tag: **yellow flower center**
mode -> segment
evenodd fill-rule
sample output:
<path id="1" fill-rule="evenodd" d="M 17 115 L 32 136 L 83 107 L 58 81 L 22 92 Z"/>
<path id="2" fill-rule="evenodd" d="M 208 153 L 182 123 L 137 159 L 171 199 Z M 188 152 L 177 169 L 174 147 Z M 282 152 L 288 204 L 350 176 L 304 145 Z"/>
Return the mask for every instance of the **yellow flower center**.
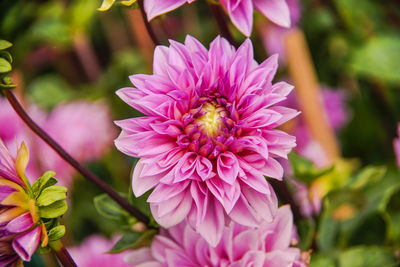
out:
<path id="1" fill-rule="evenodd" d="M 216 106 L 210 103 L 206 103 L 202 108 L 202 112 L 206 113 L 197 119 L 197 120 L 200 125 L 203 126 L 208 135 L 212 137 L 216 135 L 218 131 L 221 124 L 221 120 L 220 119 L 221 117 L 219 112 Z"/>

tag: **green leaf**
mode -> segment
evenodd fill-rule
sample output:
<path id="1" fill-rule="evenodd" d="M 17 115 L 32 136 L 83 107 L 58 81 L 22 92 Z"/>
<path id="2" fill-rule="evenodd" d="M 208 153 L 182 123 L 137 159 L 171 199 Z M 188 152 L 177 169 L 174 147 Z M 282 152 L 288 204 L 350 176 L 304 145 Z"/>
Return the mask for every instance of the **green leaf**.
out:
<path id="1" fill-rule="evenodd" d="M 12 43 L 9 42 L 5 40 L 0 40 L 0 50 L 3 50 L 8 48 L 12 46 Z"/>
<path id="2" fill-rule="evenodd" d="M 45 254 L 51 252 L 51 248 L 49 247 L 50 246 L 42 247 L 39 245 L 36 250 L 37 253 L 41 254 Z"/>
<path id="3" fill-rule="evenodd" d="M 349 185 L 351 189 L 359 189 L 365 186 L 365 185 L 373 183 L 378 181 L 382 178 L 385 173 L 387 168 L 383 166 L 378 167 L 374 166 L 367 166 L 359 172 Z"/>
<path id="4" fill-rule="evenodd" d="M 128 249 L 134 249 L 144 245 L 143 244 L 149 243 L 152 238 L 156 233 L 158 231 L 154 230 L 149 230 L 147 231 L 142 233 L 138 232 L 134 232 L 132 231 L 125 234 L 111 249 L 108 253 L 120 253 Z"/>
<path id="5" fill-rule="evenodd" d="M 128 216 L 130 215 L 117 203 L 113 200 L 106 194 L 102 194 L 100 195 L 95 197 L 94 200 L 94 204 L 97 211 L 103 216 L 110 219 L 119 220 Z"/>
<path id="6" fill-rule="evenodd" d="M 5 59 L 1 57 L 0 58 L 0 73 L 6 73 L 11 71 L 12 69 L 11 64 Z"/>
<path id="7" fill-rule="evenodd" d="M 115 0 L 103 0 L 102 5 L 96 10 L 101 11 L 106 11 L 110 9 L 115 2 Z"/>
<path id="8" fill-rule="evenodd" d="M 300 241 L 299 248 L 303 251 L 309 250 L 312 244 L 312 240 L 315 233 L 316 227 L 314 220 L 301 220 L 297 223 L 297 227 L 300 238 Z"/>
<path id="9" fill-rule="evenodd" d="M 10 53 L 6 51 L 0 51 L 0 57 L 4 58 L 5 59 L 10 63 L 14 62 L 13 61 L 12 57 Z"/>
<path id="10" fill-rule="evenodd" d="M 42 190 L 47 187 L 51 186 L 57 183 L 57 179 L 55 178 L 54 177 L 56 173 L 52 171 L 47 171 L 39 178 L 33 183 L 32 188 L 36 196 L 39 196 Z"/>
<path id="11" fill-rule="evenodd" d="M 319 169 L 315 167 L 313 163 L 309 160 L 293 152 L 289 154 L 289 160 L 292 167 L 293 168 L 294 176 L 309 185 L 317 178 L 330 172 L 333 170 L 333 166 L 332 166 L 325 168 Z"/>
<path id="12" fill-rule="evenodd" d="M 64 200 L 66 199 L 66 196 L 67 188 L 63 186 L 57 185 L 53 185 L 51 186 L 43 189 L 43 190 L 38 197 L 36 202 L 38 206 L 47 206 L 57 201 Z"/>
<path id="13" fill-rule="evenodd" d="M 339 267 L 367 267 L 388 266 L 396 266 L 396 260 L 394 256 L 394 252 L 388 249 L 380 247 L 366 247 L 360 246 L 362 247 L 355 247 L 348 250 L 344 252 L 339 255 Z"/>
<path id="14" fill-rule="evenodd" d="M 48 233 L 49 241 L 55 241 L 61 238 L 65 235 L 66 229 L 64 225 L 59 225 L 55 227 L 51 229 L 50 229 Z"/>
<path id="15" fill-rule="evenodd" d="M 364 46 L 355 50 L 350 65 L 353 71 L 361 76 L 370 77 L 396 84 L 400 84 L 400 42 L 400 36 L 379 36 L 370 39 Z"/>
<path id="16" fill-rule="evenodd" d="M 64 215 L 68 208 L 67 204 L 65 200 L 61 200 L 53 203 L 51 205 L 40 207 L 40 216 L 43 218 L 56 218 L 61 216 Z"/>
<path id="17" fill-rule="evenodd" d="M 316 253 L 312 253 L 310 264 L 309 266 L 312 267 L 336 267 L 335 263 L 333 259 L 328 257 L 325 255 L 318 254 Z"/>
<path id="18" fill-rule="evenodd" d="M 7 76 L 6 76 L 2 78 L 0 78 L 0 88 L 7 89 L 16 87 L 16 85 L 12 84 L 12 78 Z M 0 73 L 0 77 L 2 76 Z"/>

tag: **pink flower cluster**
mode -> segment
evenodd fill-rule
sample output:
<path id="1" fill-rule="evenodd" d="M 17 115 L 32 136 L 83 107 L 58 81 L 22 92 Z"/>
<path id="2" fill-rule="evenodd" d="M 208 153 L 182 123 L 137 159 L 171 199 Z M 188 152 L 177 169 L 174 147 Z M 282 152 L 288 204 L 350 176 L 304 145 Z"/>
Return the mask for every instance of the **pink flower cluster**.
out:
<path id="1" fill-rule="evenodd" d="M 116 242 L 116 238 L 109 240 L 102 236 L 98 235 L 93 235 L 84 240 L 80 246 L 68 248 L 68 250 L 78 267 L 84 267 L 101 266 L 108 267 L 126 267 L 131 266 L 123 260 L 127 253 L 125 252 L 117 254 L 111 254 L 107 253 L 113 246 Z"/>
<path id="2" fill-rule="evenodd" d="M 219 1 L 229 16 L 232 22 L 244 35 L 249 36 L 251 35 L 253 20 L 253 13 L 255 9 L 273 22 L 281 26 L 286 27 L 290 27 L 290 18 L 289 9 L 286 0 L 219 0 Z M 150 20 L 162 14 L 173 10 L 181 6 L 186 3 L 191 3 L 196 0 L 144 0 L 144 6 L 148 19 Z"/>
<path id="3" fill-rule="evenodd" d="M 290 247 L 294 240 L 293 235 L 294 231 L 293 220 L 289 206 L 284 206 L 279 209 L 273 222 L 263 222 L 259 228 L 250 228 L 231 222 L 228 226 L 224 226 L 221 242 L 216 247 L 212 247 L 203 239 L 186 223 L 182 223 L 175 226 L 155 237 L 150 248 L 143 248 L 135 251 L 126 257 L 126 261 L 138 267 L 143 267 L 147 266 L 156 267 L 169 267 L 182 266 L 191 267 L 210 266 L 243 267 L 247 266 L 260 267 L 264 266 L 275 267 L 291 266 L 294 267 L 304 267 L 308 265 L 308 253 L 302 253 L 298 248 Z"/>
<path id="4" fill-rule="evenodd" d="M 278 205 L 276 195 L 264 176 L 282 180 L 283 169 L 276 159 L 285 157 L 295 145 L 295 138 L 275 128 L 297 115 L 297 111 L 276 104 L 285 99 L 293 87 L 284 82 L 272 83 L 277 67 L 277 57 L 273 56 L 259 65 L 254 61 L 252 43 L 247 39 L 237 51 L 223 38 L 218 37 L 211 43 L 209 51 L 193 37 L 187 36 L 184 45 L 171 40 L 170 47 L 158 46 L 154 53 L 154 75 L 134 75 L 129 78 L 136 88 L 121 88 L 117 93 L 124 101 L 147 116 L 129 119 L 115 122 L 123 129 L 115 143 L 118 149 L 127 155 L 140 158 L 135 168 L 132 179 L 133 192 L 137 197 L 154 188 L 148 199 L 153 216 L 161 226 L 169 228 L 188 218 L 193 228 L 213 246 L 217 245 L 223 235 L 224 227 L 231 219 L 239 224 L 256 228 L 263 220 L 270 221 L 274 218 Z"/>
<path id="5" fill-rule="evenodd" d="M 16 161 L 11 155 L 1 139 L 0 140 L 0 266 L 18 266 L 22 264 L 20 259 L 26 261 L 30 261 L 31 257 L 36 250 L 41 239 L 42 230 L 41 225 L 37 224 L 38 220 L 38 216 L 29 201 L 29 197 L 26 192 L 26 186 L 17 170 Z"/>
<path id="6" fill-rule="evenodd" d="M 85 162 L 97 159 L 103 155 L 111 147 L 113 139 L 116 135 L 116 131 L 111 122 L 111 117 L 108 108 L 104 104 L 98 103 L 92 103 L 84 101 L 77 101 L 57 106 L 48 116 L 45 112 L 34 106 L 29 109 L 29 113 L 38 124 L 52 137 L 58 142 L 75 158 L 79 161 Z M 20 142 L 24 139 L 35 159 L 30 164 L 27 171 L 30 178 L 34 179 L 40 176 L 44 170 L 54 170 L 59 178 L 59 184 L 69 186 L 71 183 L 75 174 L 75 170 L 52 150 L 49 146 L 31 132 L 24 124 L 9 104 L 6 99 L 0 98 L 0 125 L 6 126 L 0 128 L 0 136 L 8 146 L 13 145 L 16 141 Z"/>

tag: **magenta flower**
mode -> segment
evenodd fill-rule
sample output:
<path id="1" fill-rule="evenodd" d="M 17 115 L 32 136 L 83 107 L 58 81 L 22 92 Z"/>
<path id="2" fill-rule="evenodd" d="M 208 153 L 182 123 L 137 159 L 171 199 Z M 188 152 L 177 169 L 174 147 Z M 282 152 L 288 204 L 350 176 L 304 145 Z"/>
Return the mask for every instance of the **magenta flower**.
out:
<path id="1" fill-rule="evenodd" d="M 84 242 L 78 247 L 67 248 L 76 264 L 80 267 L 105 266 L 103 267 L 126 267 L 131 266 L 123 260 L 127 253 L 125 252 L 117 254 L 109 254 L 107 253 L 113 246 L 116 242 L 115 237 L 113 240 L 109 240 L 99 235 L 94 235 L 84 240 Z"/>
<path id="2" fill-rule="evenodd" d="M 400 124 L 398 124 L 398 138 L 393 141 L 393 144 L 395 153 L 397 160 L 397 164 L 400 169 Z"/>
<path id="3" fill-rule="evenodd" d="M 249 36 L 251 35 L 253 20 L 253 14 L 254 8 L 273 22 L 283 27 L 290 27 L 290 17 L 288 5 L 285 0 L 219 0 L 221 4 L 229 16 L 232 22 L 244 35 Z M 144 0 L 144 6 L 148 19 L 150 20 L 164 13 L 174 10 L 184 4 L 193 2 L 195 0 Z"/>
<path id="4" fill-rule="evenodd" d="M 258 229 L 246 227 L 231 222 L 228 226 L 224 226 L 222 240 L 215 248 L 211 246 L 195 232 L 184 222 L 155 237 L 150 248 L 143 248 L 135 251 L 126 257 L 126 261 L 138 267 L 144 266 L 161 267 L 166 267 L 185 266 L 189 267 L 212 266 L 241 267 L 250 266 L 259 267 L 263 266 L 278 267 L 286 266 L 301 267 L 308 266 L 307 259 L 309 254 L 303 253 L 297 248 L 290 246 L 293 240 L 293 234 L 294 230 L 292 214 L 290 210 L 289 206 L 284 206 L 279 209 L 273 222 L 263 222 Z"/>
<path id="5" fill-rule="evenodd" d="M 0 138 L 0 266 L 16 266 L 21 263 L 21 259 L 24 261 L 30 261 L 31 257 L 38 246 L 41 239 L 42 227 L 38 224 L 39 218 L 38 213 L 35 207 L 35 201 L 27 194 L 26 179 L 23 174 L 27 163 L 28 158 L 27 149 L 24 143 L 20 147 L 16 160 L 11 155 Z"/>
<path id="6" fill-rule="evenodd" d="M 23 127 L 23 123 L 19 118 L 6 99 L 0 97 L 0 137 L 6 145 L 10 142 L 13 142 L 16 136 L 22 131 Z"/>
<path id="7" fill-rule="evenodd" d="M 264 176 L 281 180 L 284 170 L 275 158 L 286 158 L 291 149 L 295 146 L 295 138 L 275 128 L 298 114 L 295 110 L 275 105 L 287 96 L 293 87 L 284 82 L 272 84 L 272 80 L 277 68 L 277 57 L 273 56 L 259 65 L 254 60 L 251 40 L 247 39 L 237 51 L 223 38 L 218 37 L 211 43 L 209 52 L 193 37 L 187 36 L 184 45 L 171 40 L 170 47 L 158 46 L 154 53 L 154 75 L 134 75 L 129 77 L 136 88 L 121 88 L 117 93 L 124 101 L 147 116 L 129 119 L 115 122 L 122 128 L 122 133 L 115 142 L 118 149 L 128 155 L 140 158 L 133 173 L 132 184 L 134 194 L 138 196 L 155 187 L 148 199 L 154 217 L 159 224 L 167 228 L 172 227 L 188 216 L 194 228 L 211 244 L 215 246 L 220 240 L 226 220 L 231 219 L 240 224 L 248 226 L 256 226 L 263 220 L 272 221 L 277 208 L 276 195 Z"/>

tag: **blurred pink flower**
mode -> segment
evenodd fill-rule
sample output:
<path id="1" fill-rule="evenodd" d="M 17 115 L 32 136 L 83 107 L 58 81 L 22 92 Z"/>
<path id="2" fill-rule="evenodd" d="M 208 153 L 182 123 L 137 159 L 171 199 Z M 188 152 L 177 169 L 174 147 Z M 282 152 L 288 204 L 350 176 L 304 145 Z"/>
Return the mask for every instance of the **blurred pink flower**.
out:
<path id="1" fill-rule="evenodd" d="M 41 225 L 38 225 L 38 216 L 35 210 L 30 209 L 31 200 L 34 206 L 34 200 L 29 197 L 26 191 L 26 186 L 19 174 L 25 170 L 24 164 L 17 165 L 16 161 L 11 155 L 1 139 L 0 140 L 0 266 L 18 266 L 22 264 L 20 258 L 24 261 L 30 261 L 31 257 L 38 247 L 41 237 L 42 230 Z M 21 157 L 26 157 L 26 154 Z"/>
<path id="2" fill-rule="evenodd" d="M 277 25 L 269 24 L 267 27 L 262 27 L 261 32 L 263 44 L 266 50 L 270 54 L 279 54 L 279 61 L 284 63 L 286 60 L 285 45 L 284 40 L 287 33 L 290 29 Z M 301 9 L 300 0 L 286 0 L 289 8 L 290 14 L 291 28 L 294 27 L 298 24 L 301 14 Z"/>
<path id="3" fill-rule="evenodd" d="M 0 97 L 0 137 L 3 141 L 7 145 L 11 142 L 15 141 L 15 138 L 19 132 L 21 132 L 23 128 L 23 123 L 19 118 L 6 99 Z"/>
<path id="4" fill-rule="evenodd" d="M 397 160 L 397 164 L 400 169 L 400 122 L 398 125 L 398 138 L 393 141 L 394 149 Z"/>
<path id="5" fill-rule="evenodd" d="M 28 112 L 35 122 L 39 125 L 52 137 L 68 152 L 79 161 L 86 162 L 97 159 L 103 155 L 110 148 L 117 133 L 113 125 L 108 107 L 100 103 L 93 103 L 85 101 L 76 101 L 67 104 L 63 104 L 57 107 L 48 115 L 44 111 L 33 105 L 29 107 Z M 34 156 L 35 160 L 30 162 L 27 171 L 29 177 L 34 180 L 46 170 L 54 170 L 59 178 L 59 184 L 69 186 L 72 181 L 75 174 L 75 170 L 52 150 L 49 146 L 36 136 L 25 125 L 5 99 L 0 98 L 0 137 L 6 137 L 5 141 L 6 145 L 11 146 L 15 143 L 25 140 L 31 152 Z"/>
<path id="6" fill-rule="evenodd" d="M 45 131 L 51 136 L 69 153 L 76 159 L 81 162 L 86 162 L 98 159 L 110 148 L 116 135 L 116 131 L 111 123 L 111 118 L 110 113 L 106 105 L 99 103 L 91 103 L 84 101 L 77 101 L 57 106 L 49 115 L 42 126 Z M 55 171 L 59 179 L 61 185 L 69 185 L 72 181 L 72 179 L 75 174 L 75 170 L 66 162 L 50 147 L 40 139 L 38 146 L 37 152 L 43 160 L 41 164 L 44 169 L 50 169 Z"/>
<path id="7" fill-rule="evenodd" d="M 124 101 L 148 117 L 130 118 L 115 123 L 123 129 L 115 144 L 120 151 L 133 157 L 141 158 L 136 165 L 132 179 L 133 193 L 138 196 L 155 187 L 148 199 L 154 217 L 159 224 L 167 228 L 174 226 L 189 216 L 194 228 L 211 244 L 215 246 L 221 238 L 226 219 L 231 219 L 240 224 L 256 227 L 262 219 L 272 221 L 277 208 L 276 195 L 264 176 L 281 180 L 284 170 L 275 158 L 286 158 L 291 149 L 295 146 L 295 138 L 275 128 L 297 115 L 297 111 L 281 106 L 273 106 L 285 99 L 293 87 L 285 82 L 271 84 L 277 68 L 277 56 L 271 57 L 259 65 L 254 61 L 252 43 L 248 38 L 237 51 L 224 39 L 218 37 L 211 43 L 209 51 L 193 37 L 187 36 L 184 45 L 171 40 L 170 47 L 158 46 L 154 53 L 154 75 L 134 75 L 129 77 L 136 88 L 121 88 L 117 93 Z"/>
<path id="8" fill-rule="evenodd" d="M 102 236 L 98 235 L 93 235 L 85 239 L 83 243 L 79 246 L 67 248 L 76 264 L 80 267 L 91 267 L 95 266 L 110 267 L 126 267 L 131 265 L 123 261 L 123 259 L 128 254 L 125 252 L 117 254 L 111 254 L 107 253 L 113 246 L 117 242 L 116 238 L 109 240 Z"/>
<path id="9" fill-rule="evenodd" d="M 290 18 L 289 9 L 286 0 L 219 0 L 219 1 L 229 16 L 232 22 L 244 35 L 249 36 L 251 35 L 253 20 L 253 13 L 255 9 L 273 22 L 283 27 L 290 27 Z M 195 0 L 144 0 L 144 6 L 148 19 L 150 20 L 164 13 L 174 10 L 184 4 L 193 2 Z"/>
<path id="10" fill-rule="evenodd" d="M 155 237 L 150 248 L 143 248 L 135 251 L 128 255 L 125 260 L 134 266 L 141 267 L 147 266 L 158 267 L 167 267 L 184 266 L 189 267 L 212 266 L 240 267 L 250 266 L 259 267 L 263 266 L 276 267 L 290 266 L 297 267 L 303 267 L 308 265 L 308 253 L 302 253 L 298 248 L 290 247 L 294 236 L 293 218 L 289 206 L 284 206 L 279 209 L 273 222 L 263 222 L 258 229 L 246 227 L 231 222 L 228 226 L 224 226 L 222 240 L 215 248 L 211 246 L 195 232 L 184 222 Z"/>

